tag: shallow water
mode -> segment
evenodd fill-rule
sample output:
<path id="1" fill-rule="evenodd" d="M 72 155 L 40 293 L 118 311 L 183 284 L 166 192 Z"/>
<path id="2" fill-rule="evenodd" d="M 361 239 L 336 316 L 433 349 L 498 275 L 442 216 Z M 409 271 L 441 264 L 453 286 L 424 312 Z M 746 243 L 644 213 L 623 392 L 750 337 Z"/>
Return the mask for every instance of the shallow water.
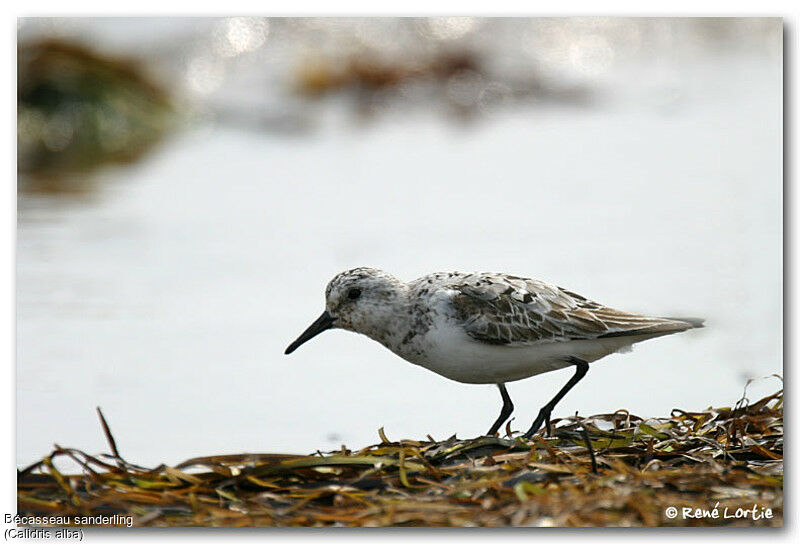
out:
<path id="1" fill-rule="evenodd" d="M 374 443 L 380 426 L 391 439 L 477 435 L 486 430 L 501 408 L 495 387 L 457 384 L 405 362 L 370 340 L 340 331 L 328 332 L 286 357 L 282 350 L 321 312 L 325 283 L 342 269 L 363 265 L 384 268 L 407 280 L 438 270 L 502 271 L 545 279 L 612 306 L 650 314 L 706 317 L 707 328 L 638 344 L 633 353 L 603 358 L 557 408 L 555 416 L 608 412 L 623 408 L 640 415 L 663 415 L 675 406 L 689 409 L 735 404 L 748 377 L 782 372 L 781 62 L 779 55 L 736 55 L 694 59 L 643 80 L 636 65 L 617 75 L 607 102 L 587 108 L 533 105 L 497 111 L 479 122 L 463 124 L 423 112 L 387 111 L 365 126 L 347 122 L 349 105 L 330 100 L 318 131 L 297 138 L 208 125 L 185 131 L 139 165 L 102 172 L 95 193 L 72 197 L 23 194 L 19 200 L 17 287 L 17 463 L 23 466 L 47 453 L 54 442 L 95 452 L 107 450 L 93 407 L 102 406 L 123 456 L 141 464 L 174 463 L 193 456 L 251 451 L 302 452 Z M 564 370 L 510 384 L 516 428 L 525 431 L 541 405 L 569 378 Z M 777 384 L 760 382 L 750 398 L 777 388 Z"/>

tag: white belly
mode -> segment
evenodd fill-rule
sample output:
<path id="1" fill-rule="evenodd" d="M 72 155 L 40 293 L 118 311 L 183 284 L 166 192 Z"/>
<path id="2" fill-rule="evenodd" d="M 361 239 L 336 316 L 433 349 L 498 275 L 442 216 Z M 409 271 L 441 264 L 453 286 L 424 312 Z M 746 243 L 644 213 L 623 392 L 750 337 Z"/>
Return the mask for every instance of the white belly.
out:
<path id="1" fill-rule="evenodd" d="M 502 383 L 521 379 L 570 366 L 566 359 L 571 356 L 591 362 L 652 336 L 626 337 L 617 337 L 589 340 L 574 340 L 513 347 L 485 344 L 472 339 L 461 329 L 448 323 L 439 323 L 437 327 L 431 329 L 419 342 L 425 354 L 413 358 L 412 362 L 453 380 L 465 383 Z"/>

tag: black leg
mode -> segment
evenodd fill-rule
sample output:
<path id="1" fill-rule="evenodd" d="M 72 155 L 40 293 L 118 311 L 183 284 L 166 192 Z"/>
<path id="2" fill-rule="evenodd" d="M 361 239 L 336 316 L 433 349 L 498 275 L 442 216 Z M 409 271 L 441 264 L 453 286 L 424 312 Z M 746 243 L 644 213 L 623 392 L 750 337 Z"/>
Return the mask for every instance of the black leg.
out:
<path id="1" fill-rule="evenodd" d="M 566 384 L 555 396 L 552 400 L 547 403 L 540 411 L 530 429 L 523 435 L 527 438 L 531 438 L 539 429 L 544 421 L 546 425 L 548 435 L 551 434 L 550 416 L 552 411 L 556 405 L 569 391 L 576 384 L 586 375 L 589 365 L 586 361 L 574 357 L 570 357 L 566 360 L 577 367 L 574 375 Z"/>
<path id="2" fill-rule="evenodd" d="M 493 436 L 498 430 L 501 425 L 506 421 L 513 411 L 514 407 L 510 397 L 503 383 L 497 384 L 503 400 L 503 405 L 499 416 L 487 433 L 488 436 Z"/>

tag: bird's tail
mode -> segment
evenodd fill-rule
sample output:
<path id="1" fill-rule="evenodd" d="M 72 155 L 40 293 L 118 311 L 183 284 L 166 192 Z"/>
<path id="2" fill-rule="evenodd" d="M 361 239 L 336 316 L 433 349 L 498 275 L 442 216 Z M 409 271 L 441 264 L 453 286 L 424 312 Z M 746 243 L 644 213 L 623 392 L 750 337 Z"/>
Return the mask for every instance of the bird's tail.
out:
<path id="1" fill-rule="evenodd" d="M 693 328 L 703 328 L 704 326 L 705 319 L 701 318 L 683 317 L 668 317 L 664 319 L 666 319 L 687 323 Z"/>

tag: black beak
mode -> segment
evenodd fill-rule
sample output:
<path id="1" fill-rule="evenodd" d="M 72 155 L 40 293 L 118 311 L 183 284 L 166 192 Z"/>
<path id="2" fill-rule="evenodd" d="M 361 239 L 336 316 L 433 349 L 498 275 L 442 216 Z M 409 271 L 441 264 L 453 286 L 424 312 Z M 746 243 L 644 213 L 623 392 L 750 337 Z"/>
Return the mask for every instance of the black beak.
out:
<path id="1" fill-rule="evenodd" d="M 285 351 L 285 354 L 289 354 L 296 350 L 301 345 L 321 333 L 331 328 L 336 319 L 326 311 L 324 311 L 321 316 L 308 327 L 293 343 L 289 345 Z"/>

